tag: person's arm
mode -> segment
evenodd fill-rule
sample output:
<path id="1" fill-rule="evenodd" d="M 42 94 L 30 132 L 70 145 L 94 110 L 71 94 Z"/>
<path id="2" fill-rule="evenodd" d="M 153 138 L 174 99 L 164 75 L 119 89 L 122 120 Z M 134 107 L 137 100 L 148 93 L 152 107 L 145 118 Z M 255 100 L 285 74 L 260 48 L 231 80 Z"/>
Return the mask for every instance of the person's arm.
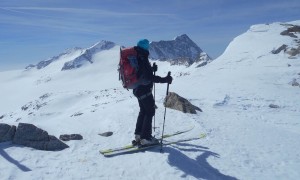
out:
<path id="1" fill-rule="evenodd" d="M 154 75 L 153 72 L 153 68 L 152 68 L 150 63 L 148 59 L 145 61 L 142 62 L 146 62 L 144 66 L 145 67 L 144 71 L 145 69 L 145 78 L 155 83 L 167 83 L 171 84 L 172 82 L 173 77 L 172 79 L 172 77 L 167 75 L 167 76 L 162 78 L 162 77 Z"/>

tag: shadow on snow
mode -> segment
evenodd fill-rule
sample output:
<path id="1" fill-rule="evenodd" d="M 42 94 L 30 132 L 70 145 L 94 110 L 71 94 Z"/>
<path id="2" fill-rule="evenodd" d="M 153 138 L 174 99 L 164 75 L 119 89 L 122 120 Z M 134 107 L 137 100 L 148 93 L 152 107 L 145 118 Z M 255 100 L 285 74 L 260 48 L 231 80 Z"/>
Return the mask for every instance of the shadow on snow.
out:
<path id="1" fill-rule="evenodd" d="M 13 146 L 7 143 L 3 143 L 1 144 L 0 145 L 0 156 L 1 156 L 9 162 L 13 164 L 21 170 L 25 172 L 31 171 L 31 169 L 30 169 L 24 165 L 23 165 L 8 154 L 7 153 L 4 149 L 6 149 L 10 147 L 11 147 Z"/>
<path id="2" fill-rule="evenodd" d="M 219 158 L 220 156 L 219 154 L 212 152 L 208 150 L 209 148 L 197 145 L 193 145 L 188 143 L 177 143 L 175 147 L 175 145 L 163 146 L 163 153 L 168 153 L 168 163 L 172 166 L 183 172 L 182 179 L 190 175 L 198 179 L 212 179 L 233 180 L 237 180 L 237 178 L 227 175 L 223 174 L 217 169 L 211 166 L 208 162 L 208 157 L 214 157 Z M 152 152 L 160 152 L 160 146 L 156 146 L 145 150 L 130 152 L 122 152 L 116 153 L 106 157 L 113 157 L 121 155 L 129 154 L 133 154 L 139 152 L 151 151 Z M 201 153 L 195 160 L 185 155 L 183 152 L 197 152 Z"/>
<path id="3" fill-rule="evenodd" d="M 183 178 L 189 175 L 194 177 L 198 179 L 213 179 L 232 180 L 236 180 L 237 178 L 223 174 L 217 169 L 211 166 L 207 161 L 209 157 L 214 157 L 219 158 L 219 154 L 209 151 L 208 148 L 200 146 L 187 144 L 188 143 L 178 143 L 177 145 L 181 146 L 180 145 L 185 147 L 185 148 L 173 147 L 164 147 L 164 152 L 169 154 L 168 159 L 168 163 L 173 167 L 175 167 L 180 170 L 184 173 L 182 176 Z M 191 152 L 202 152 L 202 154 L 197 157 L 195 158 L 197 159 L 192 159 L 184 154 L 183 155 L 182 151 Z M 187 147 L 189 147 L 188 149 L 184 149 Z"/>

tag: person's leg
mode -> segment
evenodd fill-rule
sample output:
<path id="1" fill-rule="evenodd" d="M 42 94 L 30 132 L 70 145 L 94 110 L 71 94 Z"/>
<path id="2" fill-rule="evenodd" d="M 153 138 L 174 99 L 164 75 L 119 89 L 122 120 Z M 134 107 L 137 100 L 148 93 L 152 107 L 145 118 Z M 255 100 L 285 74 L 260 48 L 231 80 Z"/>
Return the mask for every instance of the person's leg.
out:
<path id="1" fill-rule="evenodd" d="M 142 102 L 139 100 L 138 101 L 140 109 L 140 111 L 137 118 L 135 131 L 135 135 L 141 135 L 142 130 L 143 126 L 144 119 L 145 115 L 145 110 L 144 110 Z"/>
<path id="2" fill-rule="evenodd" d="M 143 107 L 144 113 L 143 124 L 142 126 L 141 139 L 151 139 L 152 135 L 152 117 L 154 116 L 155 112 L 155 104 L 154 100 L 153 95 L 151 95 L 145 98 L 146 99 L 141 100 L 141 106 Z"/>

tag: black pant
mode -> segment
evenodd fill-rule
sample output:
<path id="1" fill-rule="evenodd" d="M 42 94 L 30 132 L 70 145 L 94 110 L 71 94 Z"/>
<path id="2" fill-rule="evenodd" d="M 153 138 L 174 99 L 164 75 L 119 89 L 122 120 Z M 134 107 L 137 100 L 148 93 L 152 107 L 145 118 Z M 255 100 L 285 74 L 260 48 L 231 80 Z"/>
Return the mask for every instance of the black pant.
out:
<path id="1" fill-rule="evenodd" d="M 152 135 L 152 117 L 154 116 L 155 112 L 155 104 L 154 99 L 152 94 L 141 100 L 138 100 L 140 111 L 137 119 L 135 133 L 141 136 L 141 139 L 150 139 Z"/>

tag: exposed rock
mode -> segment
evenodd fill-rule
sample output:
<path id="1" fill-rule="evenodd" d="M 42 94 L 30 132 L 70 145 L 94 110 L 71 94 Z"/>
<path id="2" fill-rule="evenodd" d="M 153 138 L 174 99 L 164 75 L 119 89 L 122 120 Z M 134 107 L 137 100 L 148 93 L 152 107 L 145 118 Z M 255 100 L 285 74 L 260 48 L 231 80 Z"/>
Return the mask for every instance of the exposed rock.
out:
<path id="1" fill-rule="evenodd" d="M 270 51 L 274 54 L 279 54 L 283 49 L 285 51 L 288 46 L 284 44 L 283 45 L 276 49 L 277 50 L 274 50 Z"/>
<path id="2" fill-rule="evenodd" d="M 82 140 L 83 139 L 82 135 L 78 134 L 63 134 L 65 135 L 60 135 L 59 139 L 63 141 L 78 140 Z"/>
<path id="3" fill-rule="evenodd" d="M 292 57 L 300 54 L 300 47 L 299 45 L 295 47 L 288 47 L 287 45 L 283 44 L 283 45 L 276 49 L 277 50 L 272 50 L 271 53 L 275 54 L 279 54 L 281 51 L 285 51 L 284 52 Z"/>
<path id="4" fill-rule="evenodd" d="M 36 81 L 36 85 L 39 85 L 43 83 L 47 83 L 51 81 L 53 79 L 49 76 L 42 76 L 37 80 Z"/>
<path id="5" fill-rule="evenodd" d="M 203 62 L 203 61 L 199 63 L 198 64 L 196 67 L 198 68 L 204 66 L 208 64 L 209 63 L 204 61 L 205 62 Z"/>
<path id="6" fill-rule="evenodd" d="M 42 102 L 37 100 L 34 101 L 30 102 L 26 104 L 21 107 L 21 110 L 26 111 L 29 109 L 32 110 L 37 110 L 46 105 L 48 104 L 46 102 Z"/>
<path id="7" fill-rule="evenodd" d="M 91 47 L 87 49 L 79 56 L 73 60 L 69 61 L 65 63 L 61 70 L 63 71 L 65 70 L 69 70 L 79 68 L 84 65 L 89 63 L 92 64 L 93 62 L 92 57 L 97 53 L 104 50 L 108 50 L 114 47 L 116 44 L 112 42 L 102 40 L 102 41 L 97 43 Z"/>
<path id="8" fill-rule="evenodd" d="M 46 99 L 52 95 L 51 93 L 47 93 L 39 97 L 41 100 L 45 100 Z"/>
<path id="9" fill-rule="evenodd" d="M 300 86 L 300 85 L 297 81 L 297 79 L 293 79 L 293 81 L 291 83 L 292 86 Z"/>
<path id="10" fill-rule="evenodd" d="M 41 69 L 47 66 L 53 62 L 53 61 L 57 60 L 59 56 L 56 57 L 52 58 L 51 58 L 47 60 L 44 60 L 38 63 L 36 66 L 37 69 Z M 32 66 L 31 67 L 32 69 Z"/>
<path id="11" fill-rule="evenodd" d="M 98 135 L 106 137 L 108 137 L 114 134 L 113 133 L 113 132 L 108 131 L 110 132 L 99 133 Z"/>
<path id="12" fill-rule="evenodd" d="M 13 143 L 16 144 L 34 148 L 36 149 L 50 151 L 55 151 L 62 150 L 69 147 L 65 144 L 55 137 L 54 136 L 50 136 L 47 132 L 31 124 L 21 123 L 20 122 L 17 129 L 13 139 Z"/>
<path id="13" fill-rule="evenodd" d="M 280 106 L 274 104 L 270 104 L 269 107 L 272 108 L 280 108 Z"/>
<path id="14" fill-rule="evenodd" d="M 149 51 L 150 53 L 150 58 L 156 60 L 164 61 L 168 61 L 173 65 L 183 65 L 188 66 L 194 63 L 195 62 L 204 62 L 208 63 L 212 61 L 212 59 L 206 54 L 208 53 L 203 52 L 201 48 L 197 46 L 197 44 L 192 41 L 186 34 L 177 37 L 173 40 L 154 42 L 154 41 L 150 43 Z"/>
<path id="15" fill-rule="evenodd" d="M 0 142 L 12 141 L 13 138 L 15 134 L 16 130 L 16 126 L 12 125 L 13 126 L 7 125 L 9 124 L 0 123 Z"/>
<path id="16" fill-rule="evenodd" d="M 31 64 L 30 64 L 24 68 L 27 70 L 29 70 L 35 67 L 35 65 Z"/>
<path id="17" fill-rule="evenodd" d="M 285 35 L 295 38 L 297 38 L 297 36 L 290 32 L 287 31 L 289 30 L 286 30 L 284 31 L 279 34 L 284 35 Z"/>
<path id="18" fill-rule="evenodd" d="M 76 113 L 70 116 L 70 117 L 79 116 L 80 116 L 84 113 L 78 112 L 76 112 Z"/>
<path id="19" fill-rule="evenodd" d="M 36 69 L 42 69 L 46 67 L 53 62 L 54 62 L 58 60 L 62 57 L 66 55 L 69 55 L 75 53 L 77 51 L 82 51 L 82 49 L 77 47 L 70 49 L 68 49 L 64 52 L 60 54 L 57 56 L 53 56 L 53 57 L 46 60 L 40 61 L 38 64 L 34 65 L 30 64 L 24 69 L 29 70 L 33 68 L 36 67 Z"/>
<path id="20" fill-rule="evenodd" d="M 295 25 L 289 28 L 288 29 L 289 32 L 296 32 L 300 33 L 300 26 Z"/>
<path id="21" fill-rule="evenodd" d="M 299 33 L 300 31 L 300 26 L 293 25 L 286 30 L 280 33 L 282 35 L 286 35 L 294 38 L 298 38 L 297 37 L 294 33 Z"/>
<path id="22" fill-rule="evenodd" d="M 185 113 L 189 113 L 194 114 L 198 113 L 195 111 L 197 110 L 201 112 L 203 111 L 198 107 L 193 105 L 186 99 L 173 92 L 169 92 L 168 96 L 166 98 L 164 103 L 165 107 L 166 107 L 177 110 L 181 111 Z"/>
<path id="23" fill-rule="evenodd" d="M 291 56 L 295 56 L 299 54 L 300 54 L 300 46 L 296 48 L 292 48 L 286 51 L 286 53 L 290 55 Z"/>

